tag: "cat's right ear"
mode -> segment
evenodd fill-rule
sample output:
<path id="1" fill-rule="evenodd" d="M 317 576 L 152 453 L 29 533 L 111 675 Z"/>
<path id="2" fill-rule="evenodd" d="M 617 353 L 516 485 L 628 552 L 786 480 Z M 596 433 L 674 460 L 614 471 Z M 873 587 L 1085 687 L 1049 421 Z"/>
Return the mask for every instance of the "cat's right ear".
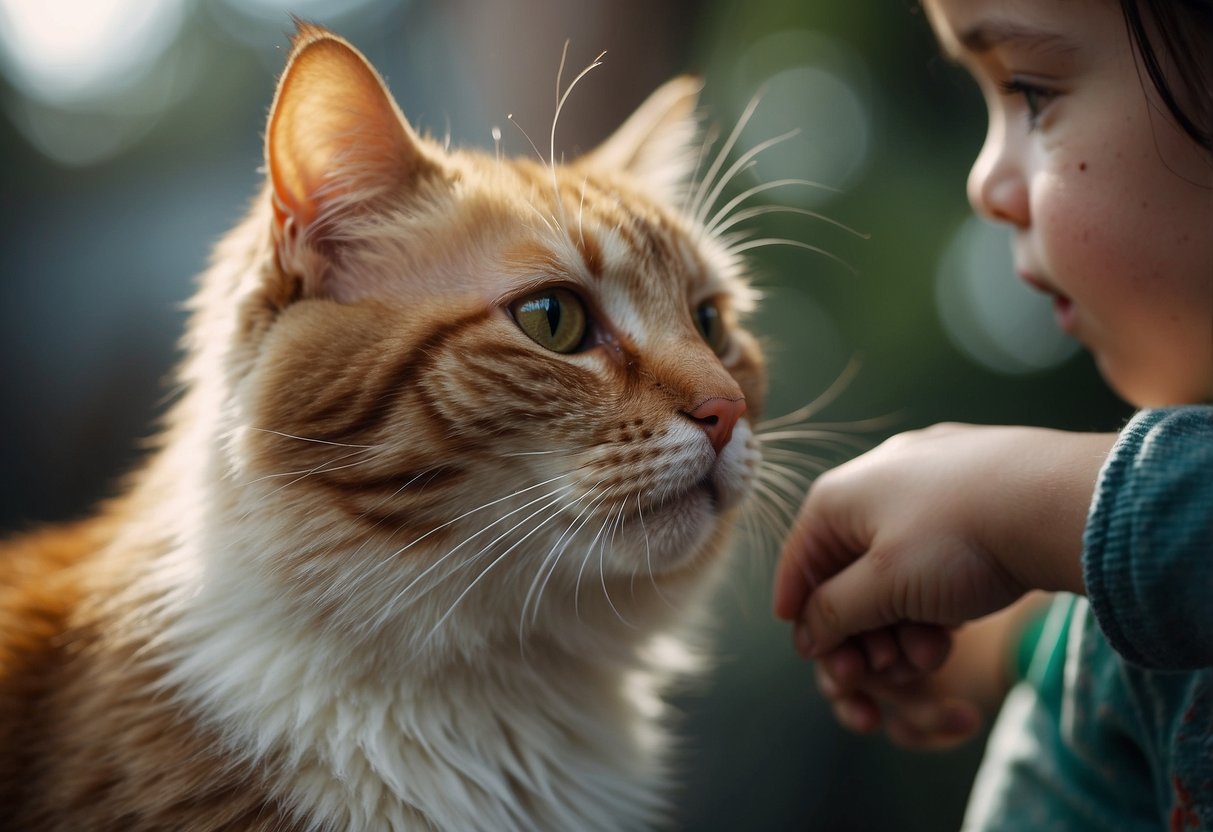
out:
<path id="1" fill-rule="evenodd" d="M 273 100 L 266 137 L 266 163 L 272 187 L 275 229 L 279 246 L 296 244 L 300 239 L 318 240 L 345 213 L 365 210 L 384 194 L 400 188 L 433 165 L 378 74 L 362 54 L 343 39 L 318 26 L 298 22 L 292 51 Z"/>

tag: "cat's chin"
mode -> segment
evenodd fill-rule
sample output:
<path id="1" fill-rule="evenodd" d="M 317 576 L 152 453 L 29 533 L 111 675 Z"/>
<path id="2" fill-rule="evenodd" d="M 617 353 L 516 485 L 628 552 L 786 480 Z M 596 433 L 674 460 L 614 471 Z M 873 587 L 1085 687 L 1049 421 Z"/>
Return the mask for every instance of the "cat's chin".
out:
<path id="1" fill-rule="evenodd" d="M 719 477 L 709 474 L 679 494 L 667 500 L 650 512 L 646 512 L 641 539 L 632 546 L 634 557 L 639 557 L 642 568 L 656 575 L 672 571 L 679 571 L 689 563 L 700 559 L 719 536 L 719 527 L 744 498 L 748 491 L 744 484 L 732 483 L 722 484 Z M 634 571 L 636 564 L 628 564 L 624 567 Z"/>

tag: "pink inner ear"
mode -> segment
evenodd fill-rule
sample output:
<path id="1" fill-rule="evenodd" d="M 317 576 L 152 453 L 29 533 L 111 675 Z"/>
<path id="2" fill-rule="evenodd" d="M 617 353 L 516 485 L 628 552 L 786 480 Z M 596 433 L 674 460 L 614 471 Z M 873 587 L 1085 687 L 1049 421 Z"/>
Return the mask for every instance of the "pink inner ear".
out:
<path id="1" fill-rule="evenodd" d="M 360 53 L 342 39 L 317 27 L 302 25 L 276 94 L 267 131 L 267 166 L 273 187 L 275 221 L 281 231 L 290 218 L 298 231 L 310 227 L 320 215 L 340 210 L 347 204 L 362 203 L 403 182 L 424 161 L 417 141 L 377 73 Z"/>

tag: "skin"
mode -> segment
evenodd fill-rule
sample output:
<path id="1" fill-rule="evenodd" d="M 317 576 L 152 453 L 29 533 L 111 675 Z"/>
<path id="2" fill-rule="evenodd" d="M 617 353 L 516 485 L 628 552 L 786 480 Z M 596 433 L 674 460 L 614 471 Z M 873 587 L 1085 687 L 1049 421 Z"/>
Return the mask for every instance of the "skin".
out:
<path id="1" fill-rule="evenodd" d="M 1033 590 L 1084 592 L 1081 568 L 1082 532 L 1100 468 L 1115 439 L 1115 434 L 1082 434 L 1031 428 L 943 425 L 898 436 L 820 478 L 812 487 L 781 555 L 774 588 L 775 613 L 795 623 L 794 640 L 801 655 L 817 658 L 817 681 L 843 724 L 862 732 L 883 727 L 901 745 L 943 747 L 972 736 L 1008 688 L 1006 650 L 1040 602 Z M 1092 352 L 1102 376 L 1126 401 L 1142 407 L 1213 401 L 1213 159 L 1172 123 L 1139 69 L 1118 5 L 1106 0 L 927 0 L 925 6 L 943 50 L 972 73 L 988 105 L 988 134 L 968 180 L 968 195 L 976 212 L 1012 228 L 1015 263 L 1022 279 L 1053 297 L 1058 324 Z"/>

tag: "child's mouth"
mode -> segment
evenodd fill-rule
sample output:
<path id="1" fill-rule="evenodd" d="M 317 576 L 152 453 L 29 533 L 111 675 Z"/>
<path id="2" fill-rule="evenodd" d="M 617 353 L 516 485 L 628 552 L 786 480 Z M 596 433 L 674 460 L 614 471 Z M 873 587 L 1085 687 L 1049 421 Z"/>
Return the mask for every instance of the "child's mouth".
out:
<path id="1" fill-rule="evenodd" d="M 1054 315 L 1059 327 L 1065 332 L 1071 334 L 1075 323 L 1075 310 L 1073 300 L 1057 290 L 1040 278 L 1033 275 L 1021 272 L 1020 277 L 1031 287 L 1050 296 L 1053 302 Z"/>

